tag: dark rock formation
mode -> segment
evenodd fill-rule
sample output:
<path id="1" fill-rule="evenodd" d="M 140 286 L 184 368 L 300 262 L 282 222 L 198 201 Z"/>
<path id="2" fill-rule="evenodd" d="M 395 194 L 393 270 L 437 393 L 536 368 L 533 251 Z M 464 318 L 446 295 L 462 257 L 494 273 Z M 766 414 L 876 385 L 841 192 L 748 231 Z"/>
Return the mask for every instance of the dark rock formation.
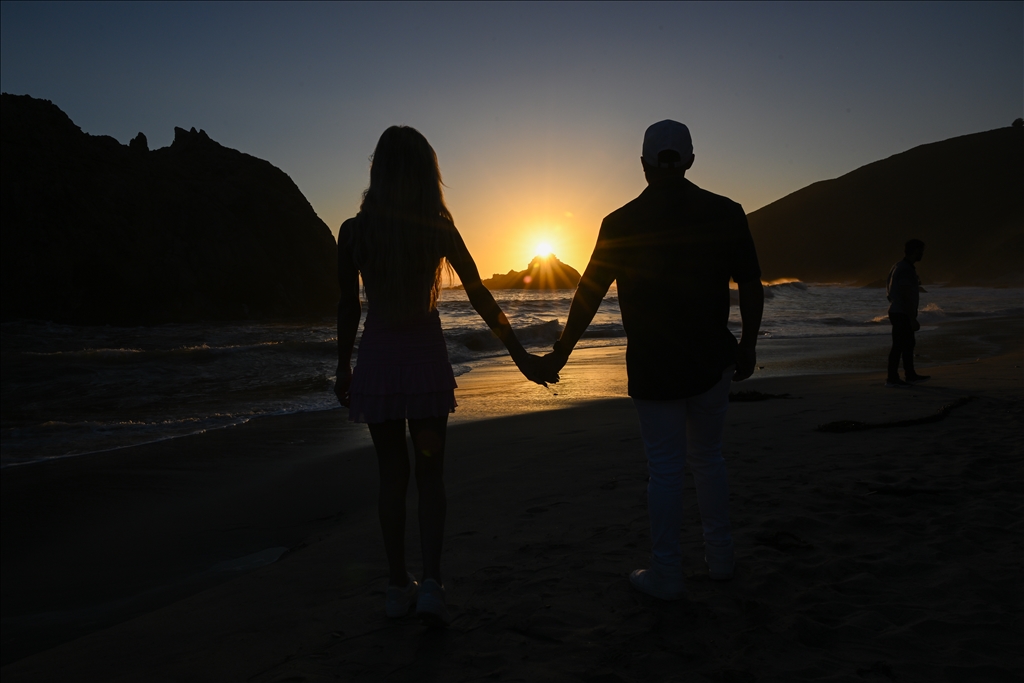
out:
<path id="1" fill-rule="evenodd" d="M 0 222 L 2 229 L 0 313 L 4 319 L 31 318 L 80 323 L 144 324 L 206 320 L 313 317 L 332 313 L 337 300 L 336 249 L 332 235 L 288 176 L 270 163 L 219 145 L 201 131 L 176 129 L 172 146 L 151 151 L 141 132 L 128 147 L 109 137 L 86 135 L 50 101 L 3 94 L 0 136 Z"/>
<path id="2" fill-rule="evenodd" d="M 530 263 L 526 270 L 520 271 L 511 270 L 505 274 L 495 274 L 490 278 L 482 281 L 488 289 L 535 289 L 539 290 L 576 289 L 581 277 L 580 273 L 570 266 L 559 261 L 554 254 L 546 257 L 536 256 Z"/>
<path id="3" fill-rule="evenodd" d="M 134 151 L 140 153 L 144 153 L 149 151 L 147 137 L 140 131 L 137 136 L 130 141 L 129 148 Z"/>
<path id="4" fill-rule="evenodd" d="M 860 168 L 838 178 L 812 184 L 748 215 L 766 281 L 787 276 L 813 282 L 845 282 L 870 285 L 882 284 L 890 266 L 903 255 L 903 242 L 916 237 L 927 242 L 925 257 L 917 270 L 926 282 L 966 285 L 1022 286 L 1024 276 L 1024 127 L 1008 127 L 924 145 Z"/>

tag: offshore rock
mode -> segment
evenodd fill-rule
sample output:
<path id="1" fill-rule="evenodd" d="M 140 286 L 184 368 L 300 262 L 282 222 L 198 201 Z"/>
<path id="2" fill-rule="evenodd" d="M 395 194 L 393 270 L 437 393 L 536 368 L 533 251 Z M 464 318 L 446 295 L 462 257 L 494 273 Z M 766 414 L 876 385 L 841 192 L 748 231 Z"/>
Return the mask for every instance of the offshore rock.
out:
<path id="1" fill-rule="evenodd" d="M 83 324 L 149 324 L 211 320 L 313 318 L 332 314 L 338 298 L 335 238 L 290 178 L 268 162 L 218 144 L 204 132 L 177 128 L 171 146 L 151 151 L 141 132 L 128 147 L 109 137 L 84 134 L 60 109 L 48 101 L 5 94 L 0 97 L 0 226 L 2 230 L 0 310 L 3 319 L 28 318 Z"/>
<path id="2" fill-rule="evenodd" d="M 553 254 L 545 257 L 537 256 L 533 259 L 525 270 L 521 271 L 510 270 L 507 274 L 494 274 L 491 278 L 481 281 L 489 290 L 500 289 L 521 289 L 540 290 L 573 289 L 577 287 L 581 277 L 579 272 L 570 266 L 561 262 Z"/>

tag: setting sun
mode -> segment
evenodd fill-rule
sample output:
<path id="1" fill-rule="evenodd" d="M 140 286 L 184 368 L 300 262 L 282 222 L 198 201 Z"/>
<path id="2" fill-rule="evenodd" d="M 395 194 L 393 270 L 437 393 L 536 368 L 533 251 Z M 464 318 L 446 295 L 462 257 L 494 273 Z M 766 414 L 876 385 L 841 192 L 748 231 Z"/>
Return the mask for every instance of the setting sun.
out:
<path id="1" fill-rule="evenodd" d="M 552 252 L 552 248 L 549 242 L 539 242 L 536 248 L 536 255 L 544 257 L 549 256 Z"/>

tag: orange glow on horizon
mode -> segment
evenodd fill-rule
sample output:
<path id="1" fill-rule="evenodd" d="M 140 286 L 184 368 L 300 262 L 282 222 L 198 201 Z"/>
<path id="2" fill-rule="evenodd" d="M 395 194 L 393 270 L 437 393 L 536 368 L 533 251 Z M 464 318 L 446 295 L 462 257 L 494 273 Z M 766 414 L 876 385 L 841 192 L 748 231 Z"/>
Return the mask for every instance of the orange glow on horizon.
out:
<path id="1" fill-rule="evenodd" d="M 570 173 L 557 166 L 548 167 L 531 157 L 473 174 L 461 175 L 453 170 L 446 173 L 446 202 L 483 279 L 526 269 L 534 257 L 553 254 L 564 263 L 583 273 L 592 253 L 600 226 L 605 216 L 636 197 L 647 186 L 640 171 L 629 174 L 630 182 L 616 182 L 617 178 L 599 182 L 586 182 L 574 171 Z M 515 159 L 519 153 L 509 149 L 509 157 Z"/>

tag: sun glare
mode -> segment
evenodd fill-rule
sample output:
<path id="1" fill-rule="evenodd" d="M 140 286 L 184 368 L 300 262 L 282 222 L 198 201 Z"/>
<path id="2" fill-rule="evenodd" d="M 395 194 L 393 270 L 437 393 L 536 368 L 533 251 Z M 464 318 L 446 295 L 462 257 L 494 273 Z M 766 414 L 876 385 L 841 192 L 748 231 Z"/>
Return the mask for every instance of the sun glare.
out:
<path id="1" fill-rule="evenodd" d="M 536 256 L 546 257 L 552 253 L 552 248 L 549 242 L 540 242 L 536 247 Z"/>

